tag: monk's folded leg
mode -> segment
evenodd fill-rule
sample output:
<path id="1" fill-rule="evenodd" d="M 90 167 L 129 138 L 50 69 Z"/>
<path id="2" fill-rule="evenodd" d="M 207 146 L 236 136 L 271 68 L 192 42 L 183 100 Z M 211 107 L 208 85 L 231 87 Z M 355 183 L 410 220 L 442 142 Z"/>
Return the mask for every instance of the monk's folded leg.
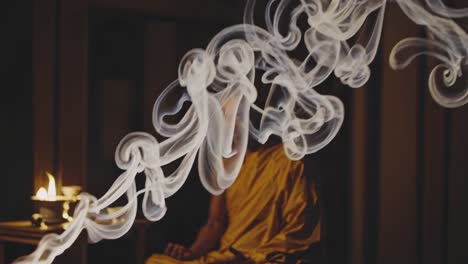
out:
<path id="1" fill-rule="evenodd" d="M 154 254 L 147 259 L 146 264 L 191 264 L 214 263 L 223 263 L 232 262 L 236 257 L 228 250 L 220 250 L 218 251 L 213 251 L 204 256 L 200 257 L 200 258 L 189 261 L 181 261 L 173 258 L 166 255 L 158 254 Z"/>
<path id="2" fill-rule="evenodd" d="M 147 259 L 146 264 L 169 264 L 182 263 L 182 262 L 178 260 L 173 258 L 166 255 L 160 254 L 153 254 Z"/>

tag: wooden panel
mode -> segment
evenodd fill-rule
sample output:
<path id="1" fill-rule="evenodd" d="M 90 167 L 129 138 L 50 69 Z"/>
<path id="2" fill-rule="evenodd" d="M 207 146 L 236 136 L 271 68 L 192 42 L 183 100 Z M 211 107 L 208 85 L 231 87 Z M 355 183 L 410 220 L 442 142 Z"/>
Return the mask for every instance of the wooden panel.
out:
<path id="1" fill-rule="evenodd" d="M 468 237 L 468 190 L 468 157 L 466 153 L 468 149 L 468 141 L 467 137 L 468 133 L 468 105 L 459 108 L 450 110 L 449 129 L 448 143 L 449 147 L 448 155 L 449 159 L 447 179 L 447 191 L 445 227 L 446 234 L 444 241 L 445 256 L 444 262 L 449 264 L 468 263 L 468 254 L 466 238 Z M 448 2 L 456 8 L 466 7 L 466 0 L 452 0 Z M 465 81 L 460 80 L 455 84 L 458 88 L 463 87 L 467 88 L 468 82 L 465 71 L 461 79 L 465 78 Z M 468 19 L 457 20 L 464 29 L 468 31 Z"/>
<path id="2" fill-rule="evenodd" d="M 33 115 L 32 98 L 33 76 L 32 69 L 33 8 L 33 1 L 12 1 L 2 2 L 3 13 L 0 28 L 2 39 L 0 46 L 0 57 L 2 61 L 0 68 L 1 91 L 0 100 L 0 118 L 1 122 L 0 137 L 2 139 L 0 155 L 0 163 L 2 167 L 0 190 L 0 219 L 4 220 L 30 216 L 31 202 L 29 196 L 32 190 L 33 158 L 32 152 L 33 148 Z"/>
<path id="3" fill-rule="evenodd" d="M 88 95 L 87 60 L 88 56 L 87 49 L 87 14 L 88 10 L 87 1 L 68 1 L 62 0 L 60 6 L 60 22 L 59 39 L 60 45 L 59 72 L 60 84 L 59 131 L 58 172 L 59 179 L 62 179 L 64 185 L 81 185 L 85 187 L 87 134 L 87 105 Z"/>
<path id="4" fill-rule="evenodd" d="M 332 141 L 327 146 L 316 153 L 307 156 L 303 159 L 305 166 L 304 174 L 310 179 L 318 181 L 319 200 L 321 208 L 322 219 L 321 230 L 321 245 L 324 249 L 325 258 L 324 263 L 334 264 L 345 263 L 348 261 L 352 253 L 349 246 L 351 231 L 350 219 L 352 218 L 350 195 L 351 188 L 350 188 L 352 172 L 351 171 L 351 150 L 352 142 L 351 134 L 353 120 L 347 116 L 340 131 Z M 352 90 L 345 86 L 337 78 L 329 78 L 316 89 L 321 93 L 336 96 L 343 102 L 346 114 L 351 112 L 351 95 Z"/>
<path id="5" fill-rule="evenodd" d="M 96 101 L 97 104 L 94 109 L 96 109 L 95 116 L 96 122 L 92 123 L 96 126 L 90 129 L 93 144 L 90 147 L 90 162 L 88 183 L 88 187 L 89 191 L 98 197 L 104 194 L 116 178 L 119 173 L 114 161 L 114 153 L 118 143 L 125 135 L 131 131 L 132 123 L 134 116 L 133 108 L 136 105 L 134 87 L 133 83 L 127 80 L 103 80 L 98 83 L 95 88 L 99 90 L 99 97 Z"/>
<path id="6" fill-rule="evenodd" d="M 407 36 L 418 36 L 418 30 L 395 5 L 388 6 L 388 12 L 393 15 L 386 17 L 383 33 L 382 45 L 384 57 L 384 63 L 381 88 L 381 131 L 380 168 L 379 189 L 380 193 L 378 226 L 379 230 L 378 239 L 378 258 L 377 263 L 406 263 L 410 264 L 417 263 L 418 259 L 418 187 L 417 183 L 418 163 L 418 104 L 419 74 L 417 64 L 413 63 L 403 71 L 395 71 L 390 68 L 387 61 L 391 49 L 398 41 Z"/>
<path id="7" fill-rule="evenodd" d="M 351 111 L 347 115 L 346 119 L 351 119 L 350 144 L 350 165 L 351 169 L 350 186 L 350 212 L 351 216 L 350 223 L 350 240 L 348 244 L 350 255 L 350 262 L 354 264 L 375 263 L 375 258 L 369 261 L 370 257 L 369 252 L 374 250 L 375 243 L 369 243 L 375 238 L 376 214 L 375 205 L 377 198 L 376 185 L 378 181 L 375 173 L 372 172 L 377 169 L 378 159 L 378 137 L 379 115 L 379 95 L 381 60 L 381 55 L 379 52 L 371 69 L 372 74 L 367 83 L 362 87 L 358 89 L 352 89 L 352 99 L 349 106 Z M 364 39 L 372 33 L 373 28 L 366 24 L 360 33 L 360 37 Z"/>
<path id="8" fill-rule="evenodd" d="M 55 90 L 56 86 L 55 77 L 55 53 L 56 47 L 55 43 L 56 9 L 56 0 L 47 0 L 43 1 L 34 1 L 33 46 L 33 72 L 34 76 L 33 91 L 33 121 L 33 135 L 34 153 L 33 158 L 34 192 L 41 186 L 46 186 L 47 179 L 45 171 L 54 173 L 55 167 L 55 140 L 56 134 L 55 125 Z"/>
<path id="9" fill-rule="evenodd" d="M 134 86 L 129 80 L 104 80 L 100 88 L 102 89 L 101 106 L 101 114 L 99 135 L 101 143 L 98 150 L 102 155 L 101 157 L 103 162 L 110 163 L 109 165 L 115 168 L 116 166 L 114 162 L 114 152 L 119 142 L 127 133 L 131 132 L 131 124 L 134 117 L 132 110 L 136 104 L 135 99 Z M 109 173 L 107 185 L 111 184 L 116 176 Z"/>
<path id="10" fill-rule="evenodd" d="M 448 110 L 437 104 L 430 95 L 426 84 L 423 88 L 424 93 L 424 97 L 421 102 L 424 103 L 424 128 L 422 152 L 423 164 L 423 173 L 421 195 L 422 201 L 421 205 L 422 217 L 420 225 L 421 235 L 421 263 L 428 264 L 441 264 L 446 263 L 444 257 L 445 239 L 444 239 L 446 228 L 444 225 L 446 217 L 446 188 L 448 152 L 448 144 L 447 139 L 448 127 L 447 116 Z M 431 70 L 430 65 L 434 65 L 435 61 L 430 58 L 426 58 L 428 65 L 428 70 Z"/>
<path id="11" fill-rule="evenodd" d="M 143 127 L 144 131 L 151 133 L 155 133 L 152 123 L 152 112 L 153 106 L 158 96 L 166 87 L 170 83 L 177 78 L 177 72 L 178 60 L 176 50 L 176 23 L 154 21 L 150 21 L 146 23 L 145 39 L 144 74 L 144 94 Z"/>
<path id="12" fill-rule="evenodd" d="M 350 239 L 351 239 L 350 244 L 351 259 L 352 263 L 359 264 L 364 263 L 364 248 L 365 242 L 364 238 L 365 232 L 365 224 L 366 210 L 365 206 L 366 190 L 366 159 L 367 155 L 366 151 L 367 141 L 367 122 L 366 115 L 367 111 L 366 102 L 366 90 L 372 87 L 363 87 L 360 89 L 354 90 L 352 103 L 353 107 L 351 119 L 352 119 L 351 144 L 351 170 L 352 175 L 351 180 L 351 226 L 352 224 Z"/>
<path id="13" fill-rule="evenodd" d="M 450 159 L 448 181 L 448 191 L 447 232 L 447 259 L 445 263 L 453 264 L 464 263 L 468 263 L 468 253 L 466 239 L 468 236 L 468 191 L 468 158 L 466 154 L 468 147 L 468 141 L 467 137 L 468 131 L 468 124 L 467 120 L 468 114 L 468 106 L 466 105 L 460 108 L 451 110 L 450 145 L 450 150 L 449 155 Z"/>

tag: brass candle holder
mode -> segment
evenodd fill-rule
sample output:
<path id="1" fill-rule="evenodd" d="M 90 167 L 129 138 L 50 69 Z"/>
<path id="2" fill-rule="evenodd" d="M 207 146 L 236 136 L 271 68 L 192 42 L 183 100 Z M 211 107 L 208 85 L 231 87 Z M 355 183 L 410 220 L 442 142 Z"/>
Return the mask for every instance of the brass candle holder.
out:
<path id="1" fill-rule="evenodd" d="M 32 201 L 33 201 L 36 214 L 35 213 L 33 219 L 36 225 L 39 217 L 41 222 L 50 225 L 66 222 L 72 220 L 71 215 L 73 214 L 74 208 L 78 199 L 78 195 L 81 189 L 79 186 L 66 186 L 62 187 L 62 192 L 65 195 L 57 195 L 57 194 L 54 176 L 47 172 L 47 175 L 49 179 L 48 190 L 42 187 L 37 191 L 36 195 L 31 197 Z"/>

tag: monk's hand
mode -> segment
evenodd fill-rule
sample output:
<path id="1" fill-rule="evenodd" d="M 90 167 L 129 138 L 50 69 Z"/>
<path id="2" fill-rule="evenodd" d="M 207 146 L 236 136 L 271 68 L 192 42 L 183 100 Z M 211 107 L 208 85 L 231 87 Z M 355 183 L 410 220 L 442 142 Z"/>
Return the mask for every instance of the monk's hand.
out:
<path id="1" fill-rule="evenodd" d="M 194 259 L 194 255 L 192 251 L 189 249 L 179 244 L 173 243 L 168 243 L 164 253 L 169 256 L 178 260 L 190 260 Z"/>

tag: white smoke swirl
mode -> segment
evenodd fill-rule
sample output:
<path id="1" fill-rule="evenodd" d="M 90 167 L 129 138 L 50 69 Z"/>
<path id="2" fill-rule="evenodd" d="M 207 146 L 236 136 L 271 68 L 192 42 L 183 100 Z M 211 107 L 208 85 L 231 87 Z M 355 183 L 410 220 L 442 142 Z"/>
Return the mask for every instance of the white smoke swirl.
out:
<path id="1" fill-rule="evenodd" d="M 314 89 L 332 73 L 344 83 L 353 88 L 359 87 L 366 83 L 371 73 L 369 65 L 375 58 L 382 31 L 386 0 L 301 0 L 299 4 L 289 0 L 270 0 L 265 8 L 266 29 L 256 26 L 253 18 L 255 0 L 248 0 L 244 15 L 244 24 L 228 27 L 216 35 L 205 50 L 195 49 L 188 52 L 180 62 L 177 80 L 170 84 L 156 101 L 153 111 L 153 123 L 156 131 L 167 139 L 159 143 L 152 135 L 140 132 L 132 133 L 123 138 L 116 150 L 115 158 L 117 166 L 124 171 L 100 200 L 84 192 L 75 211 L 73 221 L 64 233 L 46 235 L 32 254 L 18 259 L 15 263 L 51 263 L 55 257 L 71 246 L 83 229 L 87 230 L 90 243 L 104 239 L 115 239 L 125 234 L 133 224 L 137 209 L 137 197 L 143 193 L 143 213 L 152 222 L 162 218 L 166 212 L 165 199 L 177 192 L 184 183 L 198 153 L 199 176 L 204 187 L 213 194 L 220 194 L 235 181 L 245 156 L 249 134 L 261 143 L 265 143 L 272 134 L 281 137 L 287 157 L 297 160 L 326 146 L 338 132 L 344 119 L 344 106 L 337 97 L 320 94 Z M 441 62 L 429 75 L 429 89 L 435 100 L 444 107 L 458 107 L 468 101 L 468 88 L 456 93 L 448 90 L 467 67 L 468 39 L 466 32 L 450 19 L 468 16 L 468 9 L 457 10 L 448 8 L 439 0 L 425 0 L 432 14 L 418 2 L 409 0 L 394 0 L 414 23 L 426 27 L 430 33 L 428 39 L 406 38 L 396 45 L 390 57 L 390 65 L 396 69 L 404 68 L 418 55 L 429 55 Z M 351 42 L 373 12 L 376 18 L 366 43 Z M 265 107 L 256 106 L 257 89 L 270 89 Z M 107 213 L 106 209 L 126 193 L 127 205 L 112 213 Z M 308 52 L 305 58 L 292 58 L 288 53 L 297 48 L 302 40 Z M 138 173 L 144 173 L 146 180 L 144 189 L 137 191 L 134 180 Z M 180 161 L 178 168 L 168 176 L 163 166 L 175 161 Z M 301 17 L 307 17 L 308 28 L 302 33 L 297 24 Z M 260 124 L 253 124 L 249 118 L 251 110 L 261 115 Z M 167 123 L 166 116 L 183 116 L 175 123 Z M 256 74 L 261 74 L 262 88 L 254 85 Z M 281 33 L 280 23 L 289 25 L 286 35 Z M 192 104 L 185 112 L 181 113 L 184 103 Z"/>

